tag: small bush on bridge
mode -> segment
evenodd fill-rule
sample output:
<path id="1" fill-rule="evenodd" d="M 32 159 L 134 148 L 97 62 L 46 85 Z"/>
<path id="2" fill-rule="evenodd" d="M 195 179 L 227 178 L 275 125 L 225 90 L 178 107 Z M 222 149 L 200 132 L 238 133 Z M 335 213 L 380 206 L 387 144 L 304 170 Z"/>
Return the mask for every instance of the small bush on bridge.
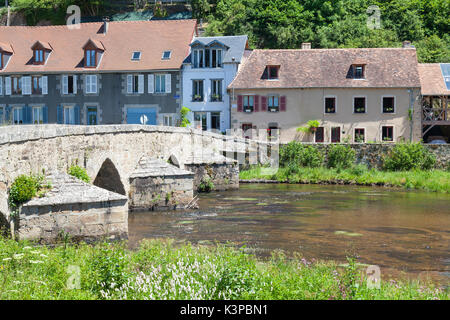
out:
<path id="1" fill-rule="evenodd" d="M 70 167 L 68 171 L 69 175 L 73 176 L 87 183 L 90 183 L 90 178 L 88 174 L 87 173 L 86 169 L 76 165 L 74 165 Z"/>
<path id="2" fill-rule="evenodd" d="M 396 171 L 419 170 L 431 170 L 434 166 L 436 162 L 436 158 L 434 154 L 433 154 L 420 143 L 404 143 L 400 144 L 397 144 L 388 155 L 384 157 L 384 162 L 383 169 L 390 171 Z"/>
<path id="3" fill-rule="evenodd" d="M 43 188 L 44 184 L 44 177 L 41 175 L 21 175 L 16 178 L 11 186 L 9 193 L 9 204 L 12 209 L 16 208 L 22 204 L 30 200 L 37 195 L 39 191 Z"/>

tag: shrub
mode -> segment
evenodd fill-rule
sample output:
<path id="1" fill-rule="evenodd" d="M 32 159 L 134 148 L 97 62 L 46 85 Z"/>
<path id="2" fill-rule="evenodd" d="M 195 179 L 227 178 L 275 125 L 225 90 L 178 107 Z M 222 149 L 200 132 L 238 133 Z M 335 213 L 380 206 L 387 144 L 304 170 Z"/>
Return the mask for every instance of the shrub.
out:
<path id="1" fill-rule="evenodd" d="M 200 183 L 198 188 L 198 192 L 210 192 L 214 189 L 214 185 L 210 177 L 208 176 L 204 178 L 203 178 Z"/>
<path id="2" fill-rule="evenodd" d="M 90 178 L 88 174 L 87 173 L 86 169 L 76 165 L 74 165 L 70 167 L 68 171 L 69 175 L 73 176 L 87 183 L 90 183 Z"/>
<path id="3" fill-rule="evenodd" d="M 421 144 L 419 143 L 402 143 L 396 145 L 383 160 L 384 160 L 383 169 L 390 171 L 405 171 L 417 169 L 428 170 L 432 169 L 436 162 L 436 156 L 432 153 Z"/>
<path id="4" fill-rule="evenodd" d="M 181 127 L 188 127 L 190 124 L 190 122 L 187 116 L 188 114 L 191 110 L 188 108 L 183 106 L 180 111 Z"/>
<path id="5" fill-rule="evenodd" d="M 343 169 L 351 167 L 354 163 L 356 159 L 355 152 L 350 146 L 338 145 L 332 145 L 329 150 L 328 155 L 328 168 L 338 168 Z"/>
<path id="6" fill-rule="evenodd" d="M 43 182 L 43 176 L 39 175 L 21 175 L 16 178 L 11 186 L 9 193 L 9 203 L 12 208 L 18 207 L 21 204 L 30 200 L 37 195 L 38 191 L 41 189 Z"/>
<path id="7" fill-rule="evenodd" d="M 280 164 L 283 166 L 291 166 L 295 164 L 298 166 L 309 167 L 319 167 L 323 165 L 324 156 L 318 149 L 312 146 L 305 146 L 300 143 L 296 142 L 291 142 L 282 148 L 280 152 Z"/>
<path id="8" fill-rule="evenodd" d="M 357 176 L 360 176 L 367 172 L 368 170 L 367 166 L 363 164 L 357 164 L 359 165 L 355 165 L 350 169 L 350 173 Z"/>

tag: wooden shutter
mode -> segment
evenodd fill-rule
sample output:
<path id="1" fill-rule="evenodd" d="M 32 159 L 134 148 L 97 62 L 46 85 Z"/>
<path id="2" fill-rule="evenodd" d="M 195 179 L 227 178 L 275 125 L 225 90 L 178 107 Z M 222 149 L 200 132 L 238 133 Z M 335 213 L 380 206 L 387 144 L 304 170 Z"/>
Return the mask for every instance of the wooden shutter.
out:
<path id="1" fill-rule="evenodd" d="M 41 77 L 42 81 L 42 94 L 47 95 L 48 93 L 48 78 L 47 76 L 43 76 Z"/>
<path id="2" fill-rule="evenodd" d="M 85 75 L 85 93 L 90 93 L 90 81 L 91 79 L 89 75 Z"/>
<path id="3" fill-rule="evenodd" d="M 262 96 L 261 99 L 261 110 L 262 112 L 266 112 L 267 110 L 267 96 Z"/>
<path id="4" fill-rule="evenodd" d="M 64 109 L 63 111 L 63 106 L 59 105 L 57 107 L 57 123 L 59 124 L 63 124 L 64 119 L 63 119 L 64 117 L 63 113 Z"/>
<path id="5" fill-rule="evenodd" d="M 166 74 L 165 77 L 165 92 L 167 93 L 171 93 L 171 74 Z"/>
<path id="6" fill-rule="evenodd" d="M 259 112 L 259 104 L 260 98 L 259 100 L 260 96 L 259 95 L 255 95 L 254 98 L 254 112 Z"/>
<path id="7" fill-rule="evenodd" d="M 280 111 L 286 111 L 286 109 L 287 101 L 286 96 L 281 96 L 280 99 Z"/>
<path id="8" fill-rule="evenodd" d="M 26 106 L 22 108 L 23 114 L 23 123 L 26 124 L 31 124 L 33 123 L 32 118 L 33 118 L 32 113 L 32 107 L 28 106 Z"/>
<path id="9" fill-rule="evenodd" d="M 76 94 L 77 94 L 77 75 L 74 75 L 73 78 L 73 93 Z"/>
<path id="10" fill-rule="evenodd" d="M 97 93 L 97 75 L 94 75 L 92 76 L 91 85 L 93 89 L 92 90 L 93 93 Z"/>
<path id="11" fill-rule="evenodd" d="M 31 95 L 31 77 L 29 76 L 25 76 L 22 78 L 23 90 L 23 95 Z"/>
<path id="12" fill-rule="evenodd" d="M 243 97 L 242 95 L 238 95 L 237 110 L 239 112 L 243 112 Z"/>
<path id="13" fill-rule="evenodd" d="M 138 75 L 138 92 L 139 94 L 143 94 L 144 92 L 144 76 L 145 75 L 142 74 Z"/>
<path id="14" fill-rule="evenodd" d="M 148 93 L 154 93 L 154 76 L 153 74 L 149 74 L 148 77 Z"/>
<path id="15" fill-rule="evenodd" d="M 49 107 L 45 106 L 42 108 L 43 114 L 43 121 L 44 125 L 46 123 L 48 123 L 48 108 Z"/>
<path id="16" fill-rule="evenodd" d="M 11 77 L 5 77 L 5 95 L 11 95 Z"/>
<path id="17" fill-rule="evenodd" d="M 74 108 L 74 120 L 75 124 L 80 124 L 80 108 L 77 104 Z"/>
<path id="18" fill-rule="evenodd" d="M 0 77 L 0 95 L 3 95 L 3 77 Z"/>
<path id="19" fill-rule="evenodd" d="M 63 75 L 62 78 L 62 93 L 64 94 L 68 94 L 68 77 L 67 75 Z"/>

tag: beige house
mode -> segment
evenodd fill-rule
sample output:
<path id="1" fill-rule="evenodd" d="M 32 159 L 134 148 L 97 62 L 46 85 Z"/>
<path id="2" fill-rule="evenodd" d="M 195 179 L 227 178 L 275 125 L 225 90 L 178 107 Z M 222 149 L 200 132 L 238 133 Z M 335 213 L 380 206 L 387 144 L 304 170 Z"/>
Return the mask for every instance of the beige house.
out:
<path id="1" fill-rule="evenodd" d="M 233 129 L 242 129 L 246 137 L 256 138 L 262 131 L 274 136 L 274 129 L 279 129 L 280 142 L 285 143 L 293 140 L 313 142 L 372 142 L 419 141 L 421 137 L 421 114 L 420 83 L 416 50 L 406 43 L 403 48 L 361 49 L 311 49 L 306 46 L 300 50 L 254 50 L 228 88 L 232 97 L 231 114 L 231 124 Z M 320 124 L 317 130 L 305 133 L 296 128 L 307 126 L 308 120 L 318 120 Z"/>

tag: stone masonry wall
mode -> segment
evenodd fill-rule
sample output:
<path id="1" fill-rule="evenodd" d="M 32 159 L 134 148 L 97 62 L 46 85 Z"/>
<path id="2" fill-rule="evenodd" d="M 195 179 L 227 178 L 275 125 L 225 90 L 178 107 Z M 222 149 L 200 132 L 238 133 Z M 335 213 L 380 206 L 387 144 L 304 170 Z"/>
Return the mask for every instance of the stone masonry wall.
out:
<path id="1" fill-rule="evenodd" d="M 195 173 L 194 178 L 194 189 L 197 190 L 202 180 L 208 177 L 210 178 L 214 185 L 214 190 L 218 191 L 225 190 L 231 190 L 239 188 L 239 167 L 237 163 L 226 163 L 222 164 L 186 164 L 185 169 Z"/>
<path id="2" fill-rule="evenodd" d="M 48 206 L 23 206 L 18 217 L 15 224 L 16 236 L 20 239 L 36 240 L 44 242 L 50 242 L 56 239 L 60 236 L 62 231 L 69 234 L 72 239 L 96 240 L 104 237 L 110 239 L 126 239 L 128 236 L 128 206 L 126 200 L 119 200 L 106 203 L 90 203 L 68 204 Z"/>

